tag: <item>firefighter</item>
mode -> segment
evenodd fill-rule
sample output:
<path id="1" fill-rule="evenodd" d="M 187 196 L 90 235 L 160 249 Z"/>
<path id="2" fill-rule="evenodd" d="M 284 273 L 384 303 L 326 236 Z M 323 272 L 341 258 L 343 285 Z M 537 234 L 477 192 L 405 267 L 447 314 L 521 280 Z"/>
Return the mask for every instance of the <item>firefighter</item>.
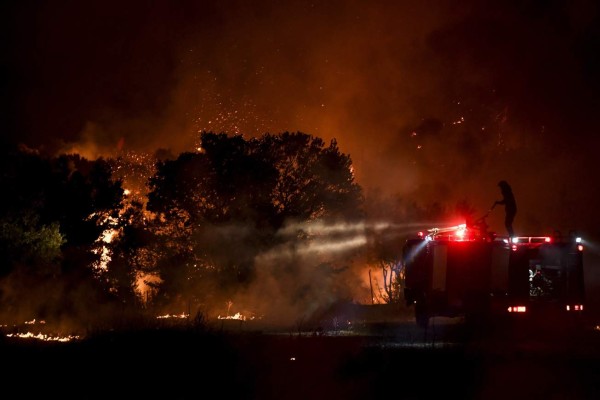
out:
<path id="1" fill-rule="evenodd" d="M 492 209 L 497 205 L 504 205 L 505 209 L 505 218 L 504 222 L 510 238 L 514 237 L 514 231 L 512 226 L 515 216 L 517 212 L 517 207 L 514 195 L 513 194 L 511 186 L 504 179 L 498 183 L 502 195 L 502 199 L 494 202 Z"/>

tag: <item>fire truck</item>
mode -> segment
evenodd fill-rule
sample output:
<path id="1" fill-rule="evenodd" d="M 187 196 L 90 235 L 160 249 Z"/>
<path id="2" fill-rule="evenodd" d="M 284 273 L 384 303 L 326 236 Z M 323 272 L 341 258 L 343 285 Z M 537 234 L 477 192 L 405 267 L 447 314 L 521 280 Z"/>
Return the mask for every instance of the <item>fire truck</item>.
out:
<path id="1" fill-rule="evenodd" d="M 564 237 L 557 232 L 547 236 L 533 236 L 501 237 L 487 231 L 476 224 L 462 224 L 445 228 L 433 228 L 405 241 L 402 253 L 405 276 L 404 297 L 407 305 L 414 308 L 416 323 L 423 328 L 428 327 L 431 317 L 464 317 L 468 320 L 530 319 L 536 317 L 542 319 L 563 317 L 568 318 L 581 318 L 584 308 L 583 244 L 581 239 L 573 234 Z"/>

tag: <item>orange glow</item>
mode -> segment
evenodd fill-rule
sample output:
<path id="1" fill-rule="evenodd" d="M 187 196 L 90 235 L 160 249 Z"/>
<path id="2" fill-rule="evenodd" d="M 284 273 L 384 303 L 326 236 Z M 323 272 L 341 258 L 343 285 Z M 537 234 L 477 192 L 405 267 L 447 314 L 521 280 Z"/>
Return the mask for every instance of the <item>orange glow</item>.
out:
<path id="1" fill-rule="evenodd" d="M 143 302 L 147 302 L 156 292 L 156 288 L 151 284 L 158 284 L 162 282 L 162 279 L 158 275 L 147 273 L 143 271 L 139 271 L 136 273 L 135 290 Z"/>

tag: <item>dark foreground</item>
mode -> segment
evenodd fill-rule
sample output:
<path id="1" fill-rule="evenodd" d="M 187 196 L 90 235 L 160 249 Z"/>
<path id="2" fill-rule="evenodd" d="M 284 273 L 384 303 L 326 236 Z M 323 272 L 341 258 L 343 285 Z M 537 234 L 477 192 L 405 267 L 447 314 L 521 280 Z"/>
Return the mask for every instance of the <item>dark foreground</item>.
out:
<path id="1" fill-rule="evenodd" d="M 497 399 L 600 399 L 600 332 L 593 326 L 554 332 L 499 331 L 485 334 L 468 331 L 459 324 L 439 322 L 426 333 L 407 321 L 370 326 L 362 331 L 280 332 L 240 329 L 201 331 L 190 329 L 170 329 L 100 333 L 79 342 L 55 343 L 3 338 L 0 342 L 2 371 L 2 397 L 34 399 L 42 398 L 75 399 L 199 399 L 217 398 L 238 399 Z"/>

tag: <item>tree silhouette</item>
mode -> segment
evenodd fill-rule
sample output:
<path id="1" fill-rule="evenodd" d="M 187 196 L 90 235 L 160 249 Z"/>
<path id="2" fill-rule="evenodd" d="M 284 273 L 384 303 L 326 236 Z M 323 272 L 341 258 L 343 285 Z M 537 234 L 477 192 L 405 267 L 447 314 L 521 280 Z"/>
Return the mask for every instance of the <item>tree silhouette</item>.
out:
<path id="1" fill-rule="evenodd" d="M 65 311 L 77 312 L 76 308 L 85 308 L 83 299 L 89 299 L 90 304 L 102 303 L 101 297 L 106 294 L 91 266 L 99 257 L 93 250 L 98 246 L 98 238 L 109 223 L 108 217 L 118 212 L 122 193 L 120 182 L 112 180 L 110 169 L 103 160 L 89 161 L 75 155 L 48 157 L 25 148 L 2 148 L 0 186 L 6 188 L 11 195 L 0 197 L 0 224 L 3 228 L 0 237 L 0 251 L 3 262 L 2 268 L 3 284 L 0 290 L 0 298 L 5 310 L 10 309 L 16 314 L 20 308 L 24 313 L 55 314 Z M 23 290 L 12 290 L 19 287 Z"/>
<path id="2" fill-rule="evenodd" d="M 265 134 L 259 138 L 246 140 L 240 135 L 231 136 L 204 131 L 201 135 L 202 152 L 194 153 L 182 153 L 177 159 L 158 162 L 156 175 L 151 178 L 148 209 L 156 214 L 163 223 L 161 229 L 170 245 L 164 259 L 176 259 L 179 263 L 161 263 L 161 276 L 166 278 L 163 288 L 181 288 L 182 276 L 170 269 L 186 270 L 187 284 L 191 286 L 189 276 L 197 276 L 196 282 L 205 288 L 207 277 L 217 280 L 223 296 L 229 290 L 252 281 L 254 272 L 254 260 L 258 254 L 280 244 L 283 239 L 276 234 L 286 221 L 306 221 L 318 219 L 360 218 L 362 201 L 360 187 L 354 182 L 350 157 L 341 153 L 334 140 L 327 148 L 321 139 L 302 133 Z M 179 279 L 177 285 L 168 279 Z M 172 299 L 176 294 L 164 294 Z"/>

